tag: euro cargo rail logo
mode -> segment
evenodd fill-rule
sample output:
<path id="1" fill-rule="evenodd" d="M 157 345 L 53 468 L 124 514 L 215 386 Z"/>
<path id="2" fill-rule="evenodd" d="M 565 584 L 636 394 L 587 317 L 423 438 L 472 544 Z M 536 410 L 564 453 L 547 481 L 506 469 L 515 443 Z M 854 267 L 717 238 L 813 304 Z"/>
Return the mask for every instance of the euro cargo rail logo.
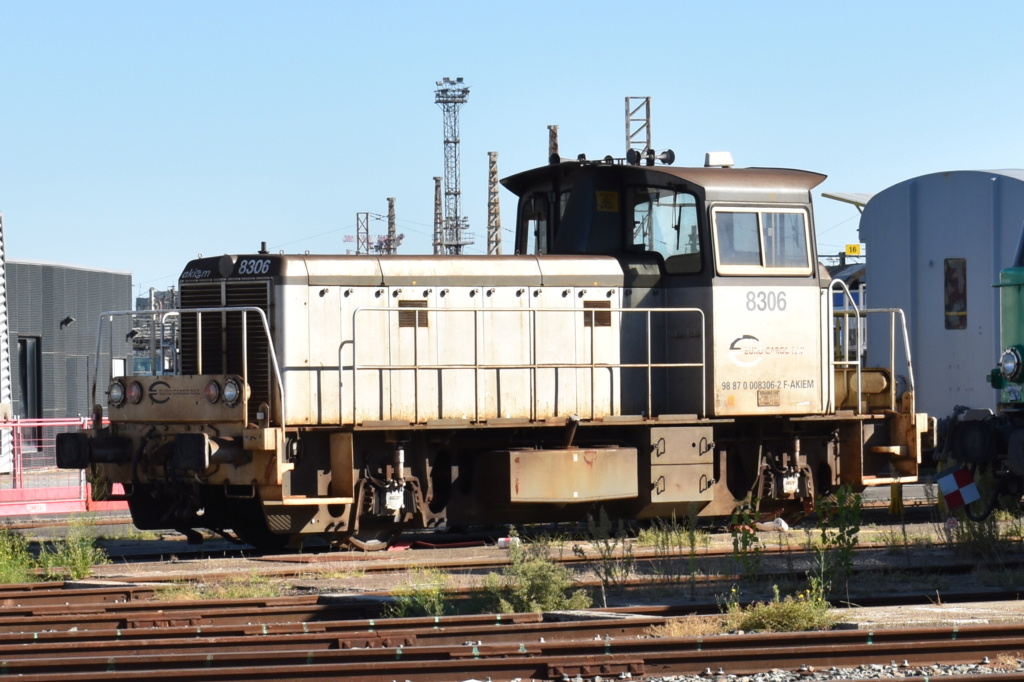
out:
<path id="1" fill-rule="evenodd" d="M 190 387 L 173 387 L 164 381 L 156 381 L 149 386 L 148 391 L 148 395 L 152 403 L 157 404 L 163 404 L 169 401 L 173 397 L 188 397 L 195 398 L 201 396 L 201 391 Z"/>
<path id="2" fill-rule="evenodd" d="M 744 335 L 733 340 L 729 347 L 729 357 L 734 364 L 747 368 L 757 366 L 765 356 L 803 355 L 806 347 L 797 345 L 791 346 L 785 345 L 769 346 L 763 345 L 757 337 L 750 335 Z"/>
<path id="3" fill-rule="evenodd" d="M 743 367 L 753 367 L 760 363 L 763 356 L 758 353 L 750 353 L 751 350 L 760 349 L 760 342 L 758 338 L 750 335 L 745 335 L 734 340 L 729 347 L 729 356 L 733 363 Z"/>

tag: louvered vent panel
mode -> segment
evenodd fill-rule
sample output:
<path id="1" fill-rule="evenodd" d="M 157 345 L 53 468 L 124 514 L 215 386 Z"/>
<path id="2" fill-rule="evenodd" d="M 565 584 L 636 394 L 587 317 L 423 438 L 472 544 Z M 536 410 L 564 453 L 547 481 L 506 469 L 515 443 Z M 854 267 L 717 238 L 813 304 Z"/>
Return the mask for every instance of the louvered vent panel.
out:
<path id="1" fill-rule="evenodd" d="M 242 328 L 243 314 L 233 313 L 183 314 L 181 322 L 181 361 L 183 374 L 199 374 L 199 326 L 196 318 L 202 316 L 202 374 L 236 374 L 245 376 L 251 389 L 249 401 L 249 420 L 254 422 L 260 403 L 271 404 L 272 376 L 268 342 L 259 316 L 254 313 L 246 314 L 245 335 Z M 258 307 L 269 317 L 269 280 L 242 280 L 219 282 L 195 282 L 181 283 L 181 304 L 183 308 Z M 248 368 L 243 367 L 243 343 L 248 345 Z"/>
<path id="2" fill-rule="evenodd" d="M 400 328 L 407 327 L 415 327 L 424 328 L 428 326 L 428 314 L 426 310 L 422 311 L 416 311 L 412 310 L 406 311 L 403 310 L 398 313 L 398 325 Z M 416 300 L 400 300 L 397 307 L 404 308 L 427 308 L 427 302 Z"/>
<path id="3" fill-rule="evenodd" d="M 202 344 L 199 343 L 199 314 L 182 314 L 181 325 L 181 361 L 182 373 L 186 375 L 200 374 L 199 352 L 202 352 L 202 373 L 223 373 L 223 348 L 221 315 L 217 313 L 202 313 Z M 181 287 L 181 308 L 212 308 L 223 307 L 223 290 L 224 282 L 182 282 Z"/>
<path id="4" fill-rule="evenodd" d="M 245 314 L 245 340 L 242 333 L 243 317 L 242 313 L 228 313 L 226 326 L 227 348 L 225 359 L 228 373 L 246 375 L 251 389 L 249 404 L 249 421 L 257 421 L 256 414 L 261 403 L 272 404 L 271 398 L 272 376 L 268 342 L 262 322 L 256 313 Z M 226 294 L 226 305 L 230 307 L 259 307 L 269 317 L 269 281 L 232 281 L 227 283 Z M 243 371 L 243 340 L 248 350 L 247 371 Z"/>
<path id="5" fill-rule="evenodd" d="M 584 301 L 583 306 L 586 311 L 584 314 L 584 327 L 611 327 L 611 314 L 610 310 L 600 310 L 603 309 L 609 309 L 611 306 L 609 301 Z"/>

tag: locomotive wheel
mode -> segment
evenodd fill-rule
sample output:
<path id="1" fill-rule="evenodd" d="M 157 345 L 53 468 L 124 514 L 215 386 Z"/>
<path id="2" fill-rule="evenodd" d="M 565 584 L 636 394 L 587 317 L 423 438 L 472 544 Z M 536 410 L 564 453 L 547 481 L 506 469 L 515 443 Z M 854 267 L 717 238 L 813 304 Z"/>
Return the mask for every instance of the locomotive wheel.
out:
<path id="1" fill-rule="evenodd" d="M 280 552 L 286 548 L 290 539 L 288 535 L 273 533 L 269 528 L 261 508 L 257 505 L 242 505 L 241 509 L 237 510 L 231 521 L 231 527 L 240 540 L 251 545 L 262 552 Z"/>
<path id="2" fill-rule="evenodd" d="M 233 529 L 240 540 L 252 546 L 261 552 L 273 553 L 283 551 L 289 543 L 290 536 L 272 533 L 268 530 L 264 522 L 260 528 L 256 521 L 252 523 L 237 523 Z"/>
<path id="3" fill-rule="evenodd" d="M 385 550 L 391 545 L 401 532 L 401 528 L 393 524 L 378 524 L 361 522 L 359 531 L 347 537 L 346 541 L 355 548 L 368 552 Z"/>

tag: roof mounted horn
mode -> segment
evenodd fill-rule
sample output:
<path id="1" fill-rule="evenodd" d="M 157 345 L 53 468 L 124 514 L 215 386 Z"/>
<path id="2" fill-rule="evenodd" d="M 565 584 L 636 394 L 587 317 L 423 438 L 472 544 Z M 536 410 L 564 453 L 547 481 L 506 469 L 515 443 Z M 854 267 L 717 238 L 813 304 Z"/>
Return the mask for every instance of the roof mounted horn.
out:
<path id="1" fill-rule="evenodd" d="M 654 166 L 656 160 L 664 165 L 671 165 L 675 160 L 675 153 L 670 149 L 658 154 L 652 149 L 648 149 L 643 152 L 635 149 L 631 149 L 627 151 L 626 160 L 629 165 L 640 165 L 642 161 L 648 166 Z"/>

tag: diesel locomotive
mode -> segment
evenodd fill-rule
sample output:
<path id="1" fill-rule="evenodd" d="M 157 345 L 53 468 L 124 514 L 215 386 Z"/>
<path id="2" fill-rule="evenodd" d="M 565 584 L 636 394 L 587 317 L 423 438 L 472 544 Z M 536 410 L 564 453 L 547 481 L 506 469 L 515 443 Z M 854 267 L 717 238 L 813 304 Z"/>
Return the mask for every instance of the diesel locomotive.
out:
<path id="1" fill-rule="evenodd" d="M 929 418 L 914 411 L 912 367 L 863 367 L 851 342 L 868 318 L 817 262 L 811 191 L 825 176 L 800 170 L 737 168 L 722 155 L 708 155 L 703 168 L 664 165 L 651 153 L 645 157 L 559 160 L 502 180 L 518 198 L 514 253 L 507 256 L 310 255 L 257 252 L 192 260 L 179 276 L 180 308 L 147 314 L 156 361 L 149 375 L 113 377 L 94 410 L 91 428 L 58 436 L 58 466 L 87 470 L 94 494 L 126 499 L 138 528 L 229 530 L 258 547 L 274 548 L 312 536 L 365 549 L 381 549 L 404 529 L 582 519 L 602 506 L 612 516 L 639 520 L 688 513 L 729 516 L 739 501 L 756 500 L 762 511 L 805 510 L 841 483 L 855 488 L 916 480 Z M 140 312 L 104 313 L 101 340 L 118 319 L 140 320 Z M 882 311 L 877 324 L 899 324 L 898 311 Z"/>

